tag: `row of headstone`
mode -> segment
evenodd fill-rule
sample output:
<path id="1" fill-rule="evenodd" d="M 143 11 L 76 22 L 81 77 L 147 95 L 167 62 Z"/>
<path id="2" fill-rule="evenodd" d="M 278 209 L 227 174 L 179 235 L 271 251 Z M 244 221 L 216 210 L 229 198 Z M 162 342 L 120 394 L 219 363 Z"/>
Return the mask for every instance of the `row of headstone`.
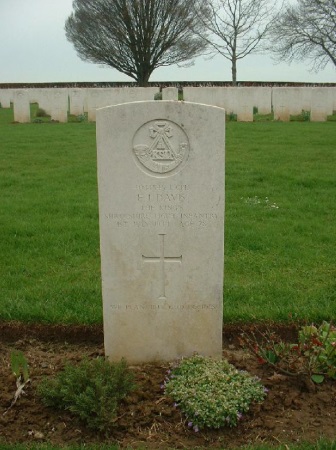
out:
<path id="1" fill-rule="evenodd" d="M 327 120 L 327 116 L 332 115 L 336 108 L 336 88 L 304 88 L 253 87 L 235 88 L 201 87 L 197 88 L 192 87 L 183 89 L 184 101 L 197 102 L 218 106 L 226 109 L 227 114 L 231 113 L 236 114 L 238 121 L 253 121 L 253 113 L 256 108 L 259 114 L 271 114 L 273 111 L 275 120 L 288 121 L 291 115 L 295 116 L 300 114 L 304 111 L 310 112 L 310 121 L 323 121 Z"/>
<path id="2" fill-rule="evenodd" d="M 30 112 L 30 103 L 38 103 L 39 107 L 51 116 L 51 120 L 62 122 L 67 122 L 68 118 L 68 113 L 76 115 L 80 115 L 87 112 L 89 121 L 96 121 L 96 110 L 103 107 L 118 104 L 139 101 L 154 100 L 155 94 L 158 94 L 158 88 L 97 88 L 77 89 L 57 88 L 35 89 L 0 89 L 0 103 L 2 108 L 9 108 L 13 102 L 14 116 L 14 121 L 23 123 L 31 121 Z"/>
<path id="3" fill-rule="evenodd" d="M 259 114 L 269 114 L 273 112 L 275 120 L 288 121 L 291 115 L 298 115 L 305 111 L 310 112 L 310 121 L 325 121 L 336 109 L 336 88 L 282 87 L 184 87 L 183 92 L 183 97 L 185 101 L 210 105 L 224 108 L 228 114 L 236 114 L 238 121 L 253 121 L 253 114 L 257 110 Z M 57 88 L 17 90 L 13 89 L 0 89 L 0 103 L 3 108 L 9 108 L 12 101 L 14 105 L 14 120 L 18 122 L 30 122 L 30 103 L 36 103 L 50 115 L 52 120 L 66 123 L 68 113 L 76 115 L 87 113 L 89 121 L 96 121 L 96 109 L 107 106 L 138 101 L 153 100 L 158 92 L 158 88 L 154 87 L 143 88 Z M 178 100 L 178 89 L 173 87 L 162 89 L 162 100 Z"/>

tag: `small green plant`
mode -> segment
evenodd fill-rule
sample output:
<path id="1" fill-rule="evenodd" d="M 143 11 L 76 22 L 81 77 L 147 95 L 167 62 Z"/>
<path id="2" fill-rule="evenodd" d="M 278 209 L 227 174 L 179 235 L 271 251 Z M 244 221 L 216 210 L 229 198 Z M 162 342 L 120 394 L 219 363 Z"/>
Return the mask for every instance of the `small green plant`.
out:
<path id="1" fill-rule="evenodd" d="M 292 115 L 290 116 L 290 120 L 293 121 L 303 122 L 310 121 L 310 111 L 302 110 L 300 114 L 296 115 Z"/>
<path id="2" fill-rule="evenodd" d="M 237 121 L 237 114 L 236 114 L 232 112 L 230 112 L 230 113 L 226 115 L 226 120 L 229 121 Z"/>
<path id="3" fill-rule="evenodd" d="M 179 365 L 169 372 L 164 384 L 165 394 L 170 397 L 187 417 L 188 426 L 197 431 L 202 428 L 219 428 L 223 426 L 235 427 L 242 418 L 243 414 L 247 412 L 252 402 L 260 402 L 264 400 L 267 391 L 257 378 L 250 376 L 247 372 L 238 370 L 225 360 L 217 360 L 196 355 L 190 358 L 182 359 Z"/>
<path id="4" fill-rule="evenodd" d="M 77 115 L 76 120 L 77 118 L 77 122 L 85 122 L 87 119 L 87 115 L 85 113 Z"/>
<path id="5" fill-rule="evenodd" d="M 154 99 L 155 100 L 162 100 L 162 92 L 157 92 L 156 94 L 155 92 Z"/>
<path id="6" fill-rule="evenodd" d="M 253 109 L 253 115 L 258 114 L 258 107 L 254 106 Z"/>
<path id="7" fill-rule="evenodd" d="M 336 328 L 330 323 L 325 321 L 318 327 L 314 325 L 304 326 L 299 330 L 298 337 L 298 343 L 287 343 L 278 338 L 275 333 L 268 331 L 260 334 L 259 338 L 253 334 L 249 337 L 243 336 L 243 341 L 249 345 L 261 364 L 267 364 L 271 365 L 279 371 L 289 375 L 305 377 L 309 376 L 314 383 L 322 383 L 326 377 L 336 379 Z"/>
<path id="8" fill-rule="evenodd" d="M 334 110 L 332 115 L 328 115 L 327 117 L 327 121 L 336 121 L 336 110 L 335 112 Z"/>
<path id="9" fill-rule="evenodd" d="M 110 363 L 103 358 L 99 358 L 94 360 L 83 360 L 78 366 L 74 366 L 67 364 L 64 369 L 58 376 L 53 379 L 45 379 L 38 388 L 38 392 L 44 404 L 56 408 L 69 411 L 80 418 L 89 428 L 101 431 L 107 431 L 109 427 L 113 426 L 117 417 L 118 408 L 120 401 L 126 397 L 129 392 L 135 388 L 133 381 L 133 376 L 124 360 L 118 363 Z"/>
<path id="10" fill-rule="evenodd" d="M 11 369 L 13 374 L 16 379 L 16 388 L 17 388 L 10 406 L 3 414 L 4 415 L 14 406 L 19 398 L 25 393 L 24 390 L 25 386 L 30 382 L 28 366 L 27 360 L 22 352 L 18 350 L 14 350 L 11 352 L 10 359 Z"/>
<path id="11" fill-rule="evenodd" d="M 20 378 L 21 376 L 22 381 L 27 382 L 29 379 L 28 363 L 27 360 L 22 351 L 16 350 L 15 350 L 11 352 L 10 359 L 11 365 L 11 369 L 13 373 L 16 378 Z"/>

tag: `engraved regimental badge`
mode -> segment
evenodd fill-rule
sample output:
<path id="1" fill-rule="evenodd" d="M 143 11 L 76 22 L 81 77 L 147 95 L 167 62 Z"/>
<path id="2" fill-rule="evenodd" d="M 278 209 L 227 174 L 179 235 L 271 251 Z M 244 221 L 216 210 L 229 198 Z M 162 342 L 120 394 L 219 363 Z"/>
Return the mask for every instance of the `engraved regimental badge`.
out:
<path id="1" fill-rule="evenodd" d="M 133 151 L 137 165 L 148 174 L 156 176 L 166 176 L 173 175 L 183 167 L 187 160 L 189 152 L 189 144 L 187 135 L 182 128 L 175 123 L 167 120 L 155 120 L 147 123 L 140 127 L 135 134 L 133 141 Z"/>

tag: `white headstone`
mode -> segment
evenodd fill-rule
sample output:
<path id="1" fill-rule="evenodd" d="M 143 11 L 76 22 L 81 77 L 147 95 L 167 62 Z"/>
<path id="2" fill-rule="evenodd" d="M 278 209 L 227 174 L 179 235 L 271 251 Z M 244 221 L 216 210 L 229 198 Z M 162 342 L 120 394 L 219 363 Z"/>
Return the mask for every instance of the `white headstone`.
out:
<path id="1" fill-rule="evenodd" d="M 2 108 L 10 108 L 11 106 L 11 99 L 13 98 L 13 94 L 12 90 L 8 89 L 0 89 L 0 103 Z"/>
<path id="2" fill-rule="evenodd" d="M 44 110 L 48 115 L 51 115 L 52 110 L 53 96 L 53 88 L 40 88 L 35 92 L 35 96 L 37 100 L 39 107 L 40 108 Z"/>
<path id="3" fill-rule="evenodd" d="M 56 121 L 63 122 L 67 122 L 68 118 L 67 119 L 68 107 L 68 90 L 65 88 L 55 88 L 52 93 L 51 114 L 51 119 Z"/>
<path id="4" fill-rule="evenodd" d="M 172 100 L 177 101 L 178 99 L 178 88 L 174 87 L 168 87 L 162 89 L 162 100 Z"/>
<path id="5" fill-rule="evenodd" d="M 122 356 L 131 362 L 169 360 L 198 353 L 220 357 L 222 350 L 222 329 L 224 225 L 224 159 L 225 111 L 220 108 L 182 102 L 151 101 L 118 105 L 97 110 L 98 174 L 105 352 L 111 360 L 119 360 Z"/>
<path id="6" fill-rule="evenodd" d="M 290 117 L 290 110 L 291 94 L 289 88 L 277 88 L 272 88 L 272 103 L 274 115 L 274 120 L 289 121 Z"/>
<path id="7" fill-rule="evenodd" d="M 154 100 L 154 96 L 160 90 L 156 87 L 149 87 L 143 88 L 139 87 L 131 88 L 123 87 L 125 88 L 92 88 L 88 89 L 88 121 L 96 121 L 96 110 L 103 107 L 113 105 L 137 101 Z"/>
<path id="8" fill-rule="evenodd" d="M 333 113 L 336 113 L 336 87 L 333 87 L 329 88 L 329 91 L 331 96 L 333 100 Z"/>
<path id="9" fill-rule="evenodd" d="M 209 105 L 217 106 L 225 109 L 228 114 L 232 113 L 237 115 L 237 121 L 253 121 L 253 107 L 258 106 L 256 97 L 257 93 L 256 88 L 250 87 L 187 87 L 183 89 L 184 101 L 196 102 Z M 265 104 L 267 101 L 267 94 L 263 90 L 262 93 L 263 97 L 259 103 L 261 111 L 271 111 L 271 103 L 270 90 L 269 93 L 269 108 Z"/>
<path id="10" fill-rule="evenodd" d="M 87 89 L 85 88 L 72 88 L 68 90 L 70 91 L 69 92 L 70 114 L 76 115 L 80 115 L 87 111 Z"/>
<path id="11" fill-rule="evenodd" d="M 14 106 L 14 121 L 23 123 L 28 122 L 30 122 L 30 111 L 29 94 L 28 90 L 19 89 L 21 90 L 16 90 L 15 89 L 13 102 Z"/>
<path id="12" fill-rule="evenodd" d="M 272 88 L 270 87 L 252 87 L 254 88 L 250 88 L 254 93 L 254 106 L 258 109 L 258 113 L 263 115 L 272 113 Z"/>
<path id="13" fill-rule="evenodd" d="M 184 87 L 183 92 L 184 100 L 186 101 L 193 102 L 225 108 L 227 114 L 235 113 L 235 101 L 232 95 L 232 88 L 218 87 Z"/>
<path id="14" fill-rule="evenodd" d="M 310 121 L 327 121 L 327 116 L 332 114 L 333 110 L 333 98 L 329 88 L 319 88 L 315 87 L 317 88 L 312 88 L 311 106 L 311 110 Z"/>
<path id="15" fill-rule="evenodd" d="M 237 121 L 249 122 L 253 121 L 253 108 L 255 105 L 255 101 L 254 97 L 255 93 L 255 88 L 247 87 L 239 87 L 237 88 L 229 88 L 230 92 L 233 97 L 235 105 L 233 109 L 237 116 Z"/>

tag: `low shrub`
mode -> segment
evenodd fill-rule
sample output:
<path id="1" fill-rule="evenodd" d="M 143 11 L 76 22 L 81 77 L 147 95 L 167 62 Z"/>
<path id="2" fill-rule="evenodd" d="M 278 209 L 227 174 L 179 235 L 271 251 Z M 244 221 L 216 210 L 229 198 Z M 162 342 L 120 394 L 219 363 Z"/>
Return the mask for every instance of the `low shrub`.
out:
<path id="1" fill-rule="evenodd" d="M 124 360 L 119 363 L 110 363 L 103 358 L 99 358 L 94 360 L 83 360 L 78 366 L 74 366 L 67 364 L 62 372 L 57 375 L 54 379 L 46 379 L 38 386 L 38 393 L 45 405 L 69 411 L 80 418 L 89 428 L 101 431 L 107 431 L 109 427 L 113 426 L 115 420 L 117 416 L 118 407 L 121 400 L 126 397 L 129 392 L 135 388 L 133 381 L 133 376 Z"/>
<path id="2" fill-rule="evenodd" d="M 190 358 L 182 359 L 179 365 L 170 371 L 164 385 L 166 395 L 170 397 L 187 417 L 188 426 L 197 431 L 202 428 L 219 428 L 223 426 L 236 426 L 243 416 L 249 409 L 252 402 L 260 402 L 264 400 L 267 391 L 256 377 L 252 377 L 247 372 L 238 370 L 225 360 L 217 360 L 196 355 Z"/>
<path id="3" fill-rule="evenodd" d="M 293 343 L 285 342 L 278 337 L 274 332 L 267 330 L 258 336 L 253 333 L 249 336 L 245 334 L 242 335 L 243 341 L 252 351 L 256 356 L 261 364 L 268 364 L 274 367 L 278 371 L 290 376 L 298 376 L 304 379 L 308 377 L 315 383 L 321 383 L 327 378 L 336 379 L 336 329 L 331 322 L 323 321 L 321 325 L 317 326 L 313 324 L 301 327 L 298 333 L 298 342 Z"/>

